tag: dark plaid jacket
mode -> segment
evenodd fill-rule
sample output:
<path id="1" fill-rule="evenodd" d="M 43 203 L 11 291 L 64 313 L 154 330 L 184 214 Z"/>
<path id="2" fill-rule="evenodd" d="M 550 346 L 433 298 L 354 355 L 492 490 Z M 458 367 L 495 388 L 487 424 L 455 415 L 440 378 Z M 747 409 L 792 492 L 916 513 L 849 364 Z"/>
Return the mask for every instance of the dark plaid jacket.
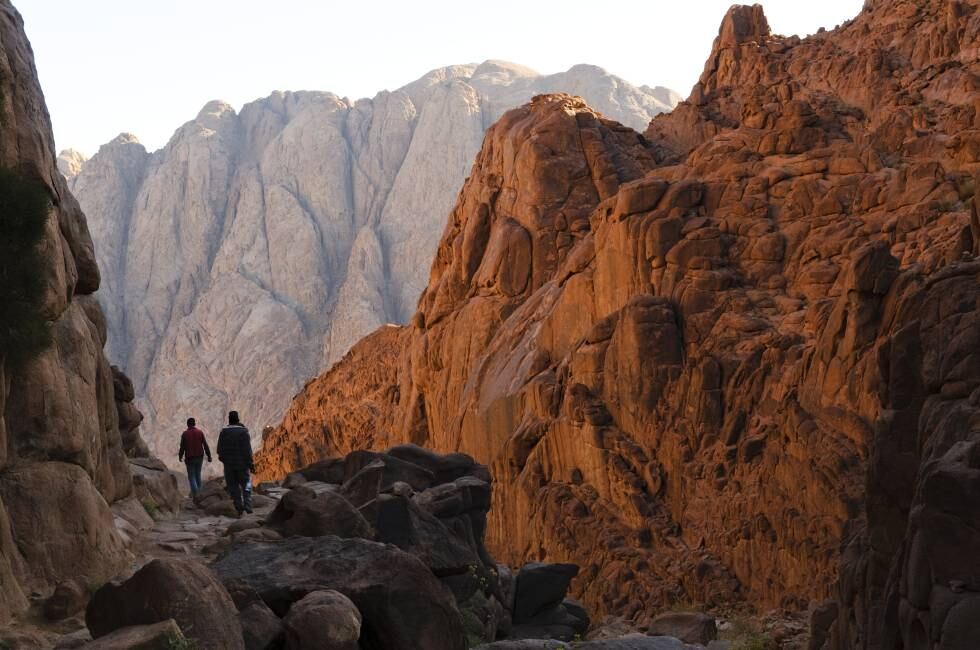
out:
<path id="1" fill-rule="evenodd" d="M 240 425 L 229 425 L 222 429 L 219 435 L 217 447 L 217 453 L 220 461 L 229 469 L 254 469 L 254 464 L 249 432 L 245 426 Z"/>

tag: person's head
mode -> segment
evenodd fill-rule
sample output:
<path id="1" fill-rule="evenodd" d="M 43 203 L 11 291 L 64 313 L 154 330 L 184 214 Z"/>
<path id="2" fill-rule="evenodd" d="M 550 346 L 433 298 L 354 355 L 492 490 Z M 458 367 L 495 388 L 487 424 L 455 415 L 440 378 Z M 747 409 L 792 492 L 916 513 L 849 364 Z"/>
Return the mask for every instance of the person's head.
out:
<path id="1" fill-rule="evenodd" d="M 239 412 L 235 411 L 230 411 L 228 415 L 228 420 L 229 424 L 235 425 L 236 424 L 240 424 Z"/>
<path id="2" fill-rule="evenodd" d="M 196 422 L 195 418 L 191 417 L 193 418 L 188 418 L 186 422 L 189 429 L 196 426 Z"/>

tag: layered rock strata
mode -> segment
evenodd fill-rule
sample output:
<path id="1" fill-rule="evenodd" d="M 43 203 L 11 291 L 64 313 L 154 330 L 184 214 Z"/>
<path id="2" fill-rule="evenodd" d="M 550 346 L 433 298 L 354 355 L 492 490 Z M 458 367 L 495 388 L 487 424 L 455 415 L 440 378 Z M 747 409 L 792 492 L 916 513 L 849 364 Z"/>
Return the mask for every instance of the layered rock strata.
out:
<path id="1" fill-rule="evenodd" d="M 772 35 L 760 6 L 731 8 L 691 97 L 640 135 L 600 116 L 575 98 L 549 95 L 508 113 L 491 129 L 444 231 L 424 294 L 410 325 L 369 339 L 330 373 L 308 385 L 280 426 L 269 435 L 260 462 L 264 476 L 282 475 L 324 450 L 407 441 L 470 454 L 490 467 L 498 485 L 487 529 L 490 548 L 510 564 L 529 559 L 574 562 L 583 568 L 572 588 L 597 612 L 625 614 L 641 622 L 671 600 L 804 608 L 819 600 L 820 643 L 832 648 L 967 648 L 977 633 L 976 504 L 980 381 L 976 336 L 980 329 L 980 229 L 976 193 L 980 144 L 980 12 L 975 2 L 876 0 L 839 28 L 803 39 Z M 371 386 L 350 421 L 332 395 L 358 394 L 358 385 Z"/>

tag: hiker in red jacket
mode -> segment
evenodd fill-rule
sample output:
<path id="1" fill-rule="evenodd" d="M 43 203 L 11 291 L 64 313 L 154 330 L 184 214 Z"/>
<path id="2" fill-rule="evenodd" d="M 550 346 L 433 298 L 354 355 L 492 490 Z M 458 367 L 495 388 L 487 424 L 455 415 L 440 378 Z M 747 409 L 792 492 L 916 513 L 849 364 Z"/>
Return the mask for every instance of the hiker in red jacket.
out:
<path id="1" fill-rule="evenodd" d="M 208 462 L 212 462 L 211 453 L 204 434 L 202 430 L 196 427 L 196 420 L 190 417 L 187 421 L 187 429 L 182 433 L 178 456 L 179 460 L 185 461 L 192 499 L 196 499 L 202 485 L 201 473 L 205 455 Z"/>

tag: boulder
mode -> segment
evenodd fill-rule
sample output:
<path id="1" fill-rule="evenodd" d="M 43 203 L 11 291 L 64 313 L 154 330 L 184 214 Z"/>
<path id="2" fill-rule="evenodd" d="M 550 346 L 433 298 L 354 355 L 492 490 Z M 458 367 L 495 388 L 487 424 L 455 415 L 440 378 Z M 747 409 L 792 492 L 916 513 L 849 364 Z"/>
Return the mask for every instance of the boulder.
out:
<path id="1" fill-rule="evenodd" d="M 389 492 L 395 482 L 407 482 L 414 490 L 419 491 L 426 489 L 435 483 L 435 476 L 431 471 L 412 462 L 385 453 L 365 450 L 357 450 L 347 455 L 344 460 L 345 472 L 345 481 L 352 478 L 363 469 L 371 464 L 379 461 L 383 463 L 384 467 L 382 474 L 381 491 Z"/>
<path id="2" fill-rule="evenodd" d="M 388 456 L 406 461 L 423 468 L 432 473 L 435 484 L 449 483 L 465 476 L 472 476 L 489 483 L 490 475 L 487 467 L 478 463 L 469 455 L 458 453 L 439 454 L 429 449 L 413 444 L 402 444 L 390 448 L 384 453 Z"/>
<path id="3" fill-rule="evenodd" d="M 316 481 L 331 484 L 339 485 L 344 483 L 346 474 L 345 459 L 341 458 L 329 458 L 317 462 L 287 476 L 287 481 L 291 480 Z M 291 485 L 284 483 L 284 487 L 293 488 L 295 484 Z"/>
<path id="4" fill-rule="evenodd" d="M 569 641 L 582 637 L 589 630 L 590 620 L 584 608 L 578 603 L 566 598 L 563 602 L 543 610 L 513 626 L 510 636 L 514 638 L 543 639 L 554 639 Z"/>
<path id="5" fill-rule="evenodd" d="M 649 635 L 675 637 L 687 643 L 705 645 L 718 637 L 718 631 L 714 617 L 700 612 L 665 612 L 655 617 L 647 631 Z"/>
<path id="6" fill-rule="evenodd" d="M 311 537 L 334 535 L 341 537 L 351 537 L 370 538 L 374 536 L 371 526 L 359 511 L 336 489 L 313 489 L 309 483 L 293 489 L 283 497 L 265 522 L 267 526 L 287 536 L 296 535 Z"/>
<path id="7" fill-rule="evenodd" d="M 162 516 L 173 516 L 179 511 L 183 498 L 180 493 L 177 474 L 169 469 L 163 462 L 155 458 L 131 458 L 129 464 L 133 477 L 134 493 L 139 500 L 155 518 Z"/>
<path id="8" fill-rule="evenodd" d="M 450 591 L 415 557 L 392 546 L 360 539 L 342 539 L 334 536 L 316 538 L 295 537 L 276 542 L 248 542 L 233 546 L 211 566 L 223 582 L 233 581 L 235 590 L 242 591 L 244 585 L 254 592 L 277 614 L 285 616 L 292 604 L 314 591 L 335 590 L 345 595 L 355 604 L 362 617 L 361 649 L 366 650 L 458 650 L 466 647 L 460 614 Z"/>
<path id="9" fill-rule="evenodd" d="M 98 638 L 82 646 L 82 650 L 173 650 L 187 646 L 188 641 L 177 624 L 173 619 L 168 619 L 155 624 L 125 627 L 109 634 Z"/>
<path id="10" fill-rule="evenodd" d="M 361 616 L 354 604 L 344 595 L 332 590 L 311 592 L 292 605 L 284 620 L 286 646 L 287 650 L 359 650 L 358 641 L 361 630 Z"/>
<path id="11" fill-rule="evenodd" d="M 111 511 L 85 471 L 76 465 L 56 462 L 47 462 L 7 468 L 0 476 L 0 493 L 10 524 L 9 528 L 26 573 L 24 583 L 41 592 L 47 591 L 68 578 L 87 584 L 100 584 L 121 570 L 131 558 L 115 526 Z"/>
<path id="12" fill-rule="evenodd" d="M 111 507 L 112 512 L 115 517 L 128 523 L 135 531 L 143 531 L 151 529 L 154 525 L 154 520 L 147 511 L 147 508 L 139 500 L 135 494 L 114 503 Z"/>
<path id="13" fill-rule="evenodd" d="M 173 618 L 192 642 L 202 650 L 244 650 L 242 632 L 234 602 L 223 586 L 206 566 L 194 560 L 169 558 L 151 561 L 126 580 L 105 585 L 94 594 L 86 610 L 86 623 L 96 639 L 125 627 L 151 624 Z"/>
<path id="14" fill-rule="evenodd" d="M 257 600 L 250 603 L 239 612 L 239 618 L 242 628 L 245 650 L 272 650 L 281 646 L 283 639 L 283 625 L 281 619 L 274 614 L 262 601 Z"/>
<path id="15" fill-rule="evenodd" d="M 536 614 L 558 605 L 563 602 L 571 581 L 578 573 L 578 566 L 571 564 L 528 563 L 521 568 L 516 578 L 515 590 L 514 623 L 519 624 L 532 620 Z"/>
<path id="16" fill-rule="evenodd" d="M 415 504 L 413 500 L 385 493 L 377 498 L 377 517 L 375 523 L 378 541 L 390 543 L 416 556 L 438 576 L 462 574 L 479 565 L 481 561 L 478 555 L 461 539 L 452 532 L 438 519 Z"/>
<path id="17" fill-rule="evenodd" d="M 226 489 L 223 478 L 205 481 L 198 495 L 197 505 L 210 515 L 219 516 L 236 517 L 237 513 L 232 500 Z"/>
<path id="18" fill-rule="evenodd" d="M 385 467 L 384 462 L 379 460 L 369 463 L 343 484 L 340 491 L 349 501 L 371 521 L 375 519 L 377 512 L 377 505 L 376 501 L 381 490 Z"/>

